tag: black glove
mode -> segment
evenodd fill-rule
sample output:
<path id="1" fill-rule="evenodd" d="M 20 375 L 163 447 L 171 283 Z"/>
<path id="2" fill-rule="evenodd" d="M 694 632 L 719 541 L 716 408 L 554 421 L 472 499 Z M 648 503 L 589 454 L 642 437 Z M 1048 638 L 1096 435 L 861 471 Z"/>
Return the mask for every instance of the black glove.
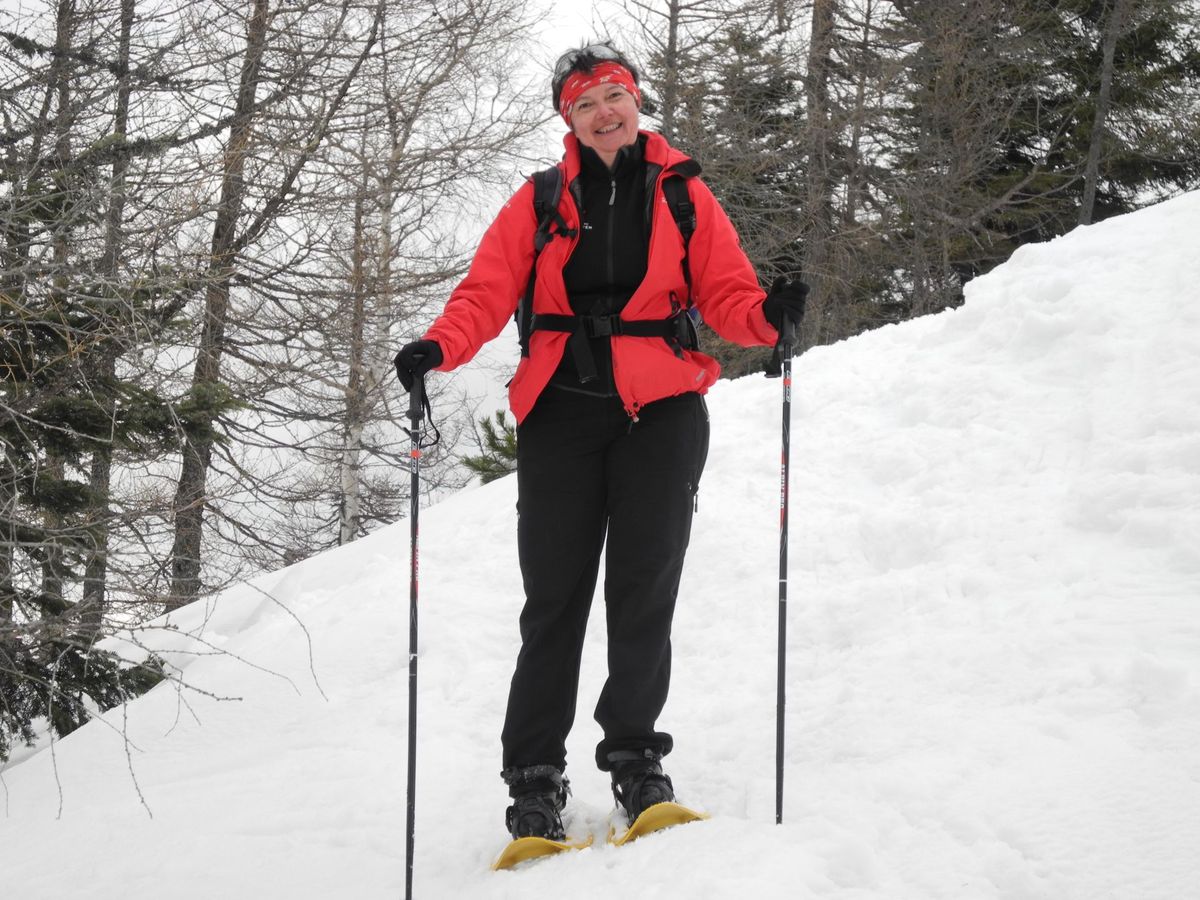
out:
<path id="1" fill-rule="evenodd" d="M 411 392 L 416 379 L 423 376 L 443 362 L 444 357 L 440 346 L 433 340 L 418 340 L 407 344 L 401 348 L 394 360 L 398 378 L 406 390 Z"/>
<path id="2" fill-rule="evenodd" d="M 795 326 L 799 325 L 803 319 L 809 287 L 803 282 L 790 280 L 783 275 L 776 279 L 762 305 L 763 312 L 766 319 L 778 332 L 782 333 L 785 318 Z"/>

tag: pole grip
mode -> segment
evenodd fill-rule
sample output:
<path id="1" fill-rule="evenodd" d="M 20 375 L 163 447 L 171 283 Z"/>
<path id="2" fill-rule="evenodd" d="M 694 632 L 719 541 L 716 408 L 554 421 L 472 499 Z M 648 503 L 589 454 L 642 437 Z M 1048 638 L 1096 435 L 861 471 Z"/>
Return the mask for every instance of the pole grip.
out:
<path id="1" fill-rule="evenodd" d="M 785 360 L 789 366 L 795 343 L 795 324 L 791 320 L 784 316 L 779 329 L 779 338 L 774 347 L 772 355 L 765 368 L 765 375 L 769 378 L 777 378 L 783 375 Z"/>
<path id="2" fill-rule="evenodd" d="M 796 324 L 789 318 L 785 315 L 781 324 L 780 337 L 778 344 L 784 351 L 784 359 L 790 358 L 795 344 Z"/>
<path id="3" fill-rule="evenodd" d="M 424 419 L 425 384 L 424 374 L 415 375 L 409 394 L 409 405 L 406 417 L 413 423 L 414 427 Z M 423 357 L 417 357 L 418 362 Z"/>

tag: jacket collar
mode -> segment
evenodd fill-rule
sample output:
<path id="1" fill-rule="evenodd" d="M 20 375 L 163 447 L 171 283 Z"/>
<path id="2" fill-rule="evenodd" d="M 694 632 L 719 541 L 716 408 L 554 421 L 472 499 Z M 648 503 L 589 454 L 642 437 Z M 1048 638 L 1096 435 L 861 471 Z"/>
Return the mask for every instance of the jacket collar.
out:
<path id="1" fill-rule="evenodd" d="M 698 165 L 685 154 L 670 146 L 663 136 L 655 132 L 640 130 L 639 135 L 644 136 L 644 156 L 647 163 L 659 166 L 665 170 L 687 163 L 699 170 Z M 564 156 L 566 183 L 570 183 L 578 177 L 581 169 L 580 152 L 580 144 L 573 132 L 568 132 L 563 139 L 565 150 Z"/>
<path id="2" fill-rule="evenodd" d="M 609 178 L 627 178 L 632 170 L 641 166 L 644 158 L 643 152 L 644 138 L 640 137 L 632 144 L 622 148 L 617 155 L 614 168 L 610 171 L 595 151 L 583 145 L 578 146 L 581 164 L 581 175 L 592 178 L 601 178 L 607 182 Z"/>

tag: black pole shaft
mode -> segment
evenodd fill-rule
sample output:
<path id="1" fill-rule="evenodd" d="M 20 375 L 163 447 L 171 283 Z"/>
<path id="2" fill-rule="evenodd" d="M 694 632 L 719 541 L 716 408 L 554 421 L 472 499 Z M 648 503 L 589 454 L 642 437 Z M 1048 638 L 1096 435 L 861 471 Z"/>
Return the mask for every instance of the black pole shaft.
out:
<path id="1" fill-rule="evenodd" d="M 784 750 L 784 732 L 787 602 L 788 572 L 788 533 L 790 458 L 791 382 L 791 361 L 794 337 L 793 324 L 785 318 L 780 344 L 783 378 L 781 475 L 780 492 L 780 530 L 779 565 L 776 744 L 776 823 L 781 825 L 783 816 Z"/>
<path id="2" fill-rule="evenodd" d="M 410 567 L 409 652 L 408 731 L 406 850 L 406 867 L 405 894 L 406 900 L 412 900 L 412 886 L 414 865 L 415 819 L 416 757 L 418 643 L 419 505 L 421 442 L 421 433 L 425 388 L 423 376 L 417 376 L 410 391 L 408 417 L 411 424 L 410 475 Z"/>

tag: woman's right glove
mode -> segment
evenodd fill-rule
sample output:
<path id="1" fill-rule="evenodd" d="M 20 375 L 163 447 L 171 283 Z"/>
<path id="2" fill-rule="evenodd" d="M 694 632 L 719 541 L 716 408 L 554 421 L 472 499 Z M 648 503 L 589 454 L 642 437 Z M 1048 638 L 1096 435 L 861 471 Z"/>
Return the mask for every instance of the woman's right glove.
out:
<path id="1" fill-rule="evenodd" d="M 419 340 L 405 344 L 397 354 L 394 361 L 397 375 L 405 389 L 410 392 L 416 379 L 423 376 L 443 362 L 444 357 L 440 346 L 433 340 Z"/>
<path id="2" fill-rule="evenodd" d="M 809 287 L 804 282 L 791 280 L 784 276 L 779 276 L 774 282 L 762 305 L 762 309 L 766 319 L 778 332 L 782 333 L 785 318 L 795 326 L 799 325 L 803 319 Z"/>

